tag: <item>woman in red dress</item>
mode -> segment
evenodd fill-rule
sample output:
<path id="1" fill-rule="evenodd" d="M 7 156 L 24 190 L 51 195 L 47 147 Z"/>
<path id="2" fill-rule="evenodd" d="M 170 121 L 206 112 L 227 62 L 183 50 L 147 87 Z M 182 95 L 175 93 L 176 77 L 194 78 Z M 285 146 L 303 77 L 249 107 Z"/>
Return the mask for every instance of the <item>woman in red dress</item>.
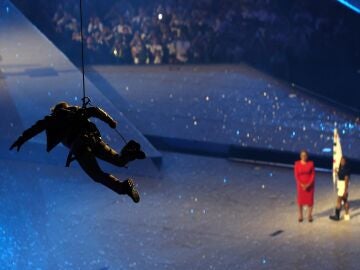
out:
<path id="1" fill-rule="evenodd" d="M 306 150 L 302 150 L 300 154 L 300 160 L 295 162 L 294 172 L 296 181 L 297 189 L 297 196 L 299 215 L 298 221 L 301 222 L 303 221 L 303 207 L 304 205 L 308 206 L 308 221 L 311 222 L 313 221 L 312 214 L 314 199 L 315 174 L 314 163 L 308 160 L 308 154 Z"/>

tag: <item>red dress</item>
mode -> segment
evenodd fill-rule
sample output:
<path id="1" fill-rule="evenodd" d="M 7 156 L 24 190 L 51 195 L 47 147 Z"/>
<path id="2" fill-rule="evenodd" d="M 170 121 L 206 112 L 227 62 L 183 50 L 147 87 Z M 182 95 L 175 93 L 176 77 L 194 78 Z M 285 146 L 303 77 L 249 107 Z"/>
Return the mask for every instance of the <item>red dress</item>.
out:
<path id="1" fill-rule="evenodd" d="M 314 202 L 314 195 L 315 177 L 315 173 L 314 164 L 311 160 L 303 164 L 301 161 L 296 161 L 295 164 L 294 171 L 297 187 L 297 194 L 298 204 L 300 205 L 304 205 L 313 206 Z M 308 188 L 305 190 L 302 189 L 301 184 L 310 184 Z"/>

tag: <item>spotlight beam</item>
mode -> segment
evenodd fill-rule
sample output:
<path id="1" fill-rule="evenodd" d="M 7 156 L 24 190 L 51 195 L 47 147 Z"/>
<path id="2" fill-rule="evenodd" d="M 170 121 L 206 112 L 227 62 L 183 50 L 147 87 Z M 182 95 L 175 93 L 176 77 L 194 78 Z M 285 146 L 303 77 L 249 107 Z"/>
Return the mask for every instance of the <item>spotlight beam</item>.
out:
<path id="1" fill-rule="evenodd" d="M 357 13 L 360 14 L 360 7 L 356 6 L 356 5 L 351 3 L 347 0 L 336 0 L 340 3 L 344 5 Z"/>

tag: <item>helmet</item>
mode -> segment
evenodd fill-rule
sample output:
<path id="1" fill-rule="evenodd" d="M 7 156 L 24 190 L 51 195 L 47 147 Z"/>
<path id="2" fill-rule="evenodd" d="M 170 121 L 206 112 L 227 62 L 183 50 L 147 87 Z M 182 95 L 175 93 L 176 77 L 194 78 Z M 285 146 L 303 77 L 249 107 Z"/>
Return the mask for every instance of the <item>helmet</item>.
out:
<path id="1" fill-rule="evenodd" d="M 63 101 L 58 103 L 53 107 L 52 106 L 51 111 L 54 112 L 55 112 L 61 109 L 65 109 L 69 107 L 70 105 L 66 102 Z"/>

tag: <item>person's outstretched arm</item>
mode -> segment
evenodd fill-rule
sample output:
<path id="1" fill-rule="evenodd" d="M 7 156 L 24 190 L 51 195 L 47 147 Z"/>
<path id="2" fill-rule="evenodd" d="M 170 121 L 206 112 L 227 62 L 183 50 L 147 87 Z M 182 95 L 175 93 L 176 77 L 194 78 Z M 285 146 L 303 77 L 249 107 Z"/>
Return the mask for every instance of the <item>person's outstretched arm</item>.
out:
<path id="1" fill-rule="evenodd" d="M 112 128 L 116 128 L 117 122 L 103 110 L 101 108 L 95 107 L 88 107 L 90 108 L 86 108 L 86 115 L 88 118 L 93 117 L 94 117 L 98 118 L 106 123 Z"/>
<path id="2" fill-rule="evenodd" d="M 43 119 L 38 121 L 31 127 L 23 132 L 23 134 L 11 145 L 10 150 L 17 148 L 17 151 L 19 151 L 21 147 L 25 142 L 29 140 L 33 137 L 40 133 L 46 129 L 49 117 L 50 116 L 47 116 Z"/>

